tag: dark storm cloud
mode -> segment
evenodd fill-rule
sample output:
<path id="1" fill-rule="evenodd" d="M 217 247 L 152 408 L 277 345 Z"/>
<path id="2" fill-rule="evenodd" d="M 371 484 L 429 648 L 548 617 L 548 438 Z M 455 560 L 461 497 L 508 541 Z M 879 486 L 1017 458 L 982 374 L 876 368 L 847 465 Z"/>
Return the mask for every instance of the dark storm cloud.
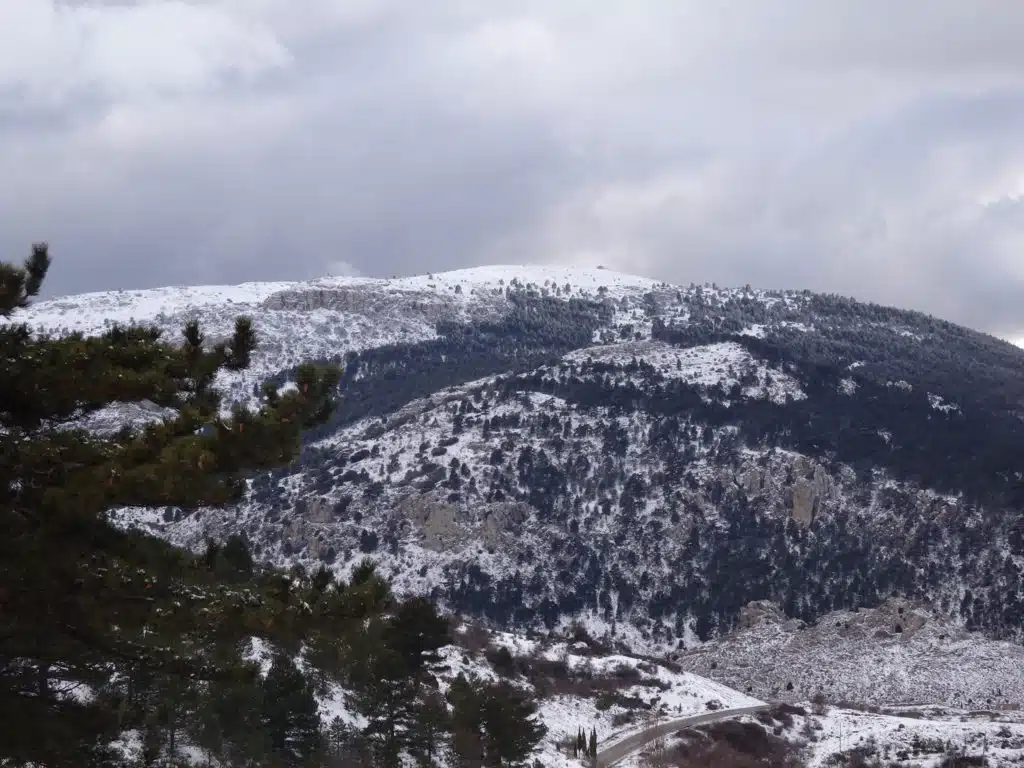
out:
<path id="1" fill-rule="evenodd" d="M 375 275 L 434 271 L 487 262 L 599 263 L 668 280 L 811 288 L 917 308 L 1003 334 L 1024 333 L 1024 213 L 1024 133 L 1024 5 L 996 0 L 883 3 L 878 0 L 777 0 L 745 4 L 642 0 L 630 3 L 448 2 L 225 0 L 72 4 L 17 0 L 0 11 L 0 247 L 17 257 L 33 239 L 48 238 L 60 260 L 49 289 L 59 292 L 177 283 L 303 278 L 347 269 Z"/>

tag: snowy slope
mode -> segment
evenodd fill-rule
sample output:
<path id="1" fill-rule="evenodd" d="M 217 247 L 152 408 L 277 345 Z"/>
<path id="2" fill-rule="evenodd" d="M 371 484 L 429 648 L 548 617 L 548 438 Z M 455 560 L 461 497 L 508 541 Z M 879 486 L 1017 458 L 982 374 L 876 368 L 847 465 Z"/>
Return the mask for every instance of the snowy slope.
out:
<path id="1" fill-rule="evenodd" d="M 925 707 L 869 711 L 804 703 L 735 719 L 735 728 L 706 726 L 682 730 L 620 763 L 621 768 L 646 768 L 651 765 L 668 764 L 674 754 L 685 753 L 718 739 L 751 756 L 751 764 L 766 764 L 756 761 L 758 743 L 774 740 L 783 745 L 790 761 L 785 765 L 812 768 L 827 768 L 837 766 L 885 766 L 889 768 L 948 768 L 952 766 L 988 766 L 992 768 L 1009 768 L 1024 762 L 1024 719 L 1018 711 L 972 711 Z M 737 733 L 745 733 L 746 739 L 736 739 Z"/>
<path id="2" fill-rule="evenodd" d="M 683 349 L 658 341 L 645 340 L 610 344 L 579 349 L 563 357 L 570 364 L 603 363 L 624 366 L 641 361 L 666 379 L 677 379 L 707 389 L 731 390 L 735 386 L 740 386 L 744 397 L 755 399 L 767 399 L 778 404 L 784 404 L 788 398 L 795 400 L 805 399 L 806 395 L 792 376 L 776 367 L 769 366 L 756 359 L 740 345 L 730 342 L 695 346 Z M 621 381 L 641 381 L 643 376 L 625 375 Z"/>
<path id="3" fill-rule="evenodd" d="M 814 719 L 821 727 L 816 740 L 809 745 L 808 768 L 826 768 L 833 753 L 859 750 L 882 757 L 890 765 L 912 765 L 924 768 L 940 768 L 950 755 L 974 759 L 985 758 L 988 763 L 962 763 L 987 765 L 996 768 L 1019 764 L 1024 757 L 1024 721 L 1019 712 L 974 712 L 934 709 L 904 710 L 905 716 L 836 708 Z"/>
<path id="4" fill-rule="evenodd" d="M 751 625 L 683 655 L 679 660 L 686 668 L 758 695 L 799 702 L 821 693 L 830 701 L 848 701 L 868 706 L 929 704 L 968 708 L 1024 707 L 1024 646 L 992 640 L 938 617 L 932 609 L 900 599 L 890 599 L 877 608 L 837 612 L 824 616 L 813 626 L 786 619 L 776 607 L 765 604 L 749 605 L 745 617 Z"/>
<path id="5" fill-rule="evenodd" d="M 651 280 L 598 269 L 533 266 L 488 266 L 437 274 L 389 279 L 327 277 L 301 282 L 244 283 L 232 286 L 187 286 L 89 293 L 36 302 L 13 318 L 45 333 L 97 335 L 115 324 L 152 325 L 162 329 L 168 340 L 177 341 L 185 320 L 198 317 L 211 343 L 232 333 L 236 316 L 251 316 L 260 341 L 249 370 L 239 373 L 223 372 L 216 383 L 233 399 L 249 401 L 252 387 L 277 372 L 307 360 L 328 359 L 364 349 L 433 339 L 438 321 L 464 322 L 501 316 L 507 309 L 506 290 L 534 290 L 540 295 L 599 298 L 607 302 L 636 299 L 659 284 Z"/>
<path id="6" fill-rule="evenodd" d="M 652 280 L 599 269 L 537 266 L 487 266 L 435 274 L 386 279 L 350 277 L 327 277 L 298 282 L 268 282 L 205 286 L 181 286 L 152 289 L 87 293 L 39 301 L 17 315 L 17 319 L 39 329 L 77 331 L 90 335 L 99 333 L 114 323 L 164 324 L 170 318 L 195 314 L 209 320 L 208 312 L 232 316 L 273 306 L 275 298 L 284 299 L 305 294 L 355 290 L 382 301 L 399 294 L 419 294 L 439 296 L 452 305 L 464 309 L 488 295 L 516 285 L 552 290 L 569 285 L 569 295 L 604 295 L 613 299 L 633 296 L 650 290 L 660 284 Z"/>

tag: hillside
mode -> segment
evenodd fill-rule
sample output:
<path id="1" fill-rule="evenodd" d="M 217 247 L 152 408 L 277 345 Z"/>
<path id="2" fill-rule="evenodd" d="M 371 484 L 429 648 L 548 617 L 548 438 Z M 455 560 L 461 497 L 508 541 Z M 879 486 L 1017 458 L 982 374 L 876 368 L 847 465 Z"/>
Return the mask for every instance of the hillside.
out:
<path id="1" fill-rule="evenodd" d="M 674 665 L 610 652 L 586 641 L 543 640 L 503 633 L 488 633 L 476 625 L 462 622 L 454 629 L 450 644 L 437 649 L 437 663 L 430 665 L 427 689 L 447 698 L 459 677 L 495 685 L 508 684 L 537 703 L 536 719 L 547 729 L 528 762 L 550 768 L 578 768 L 586 763 L 574 755 L 572 746 L 580 729 L 589 734 L 592 728 L 599 746 L 614 743 L 662 719 L 707 713 L 710 707 L 725 709 L 748 707 L 761 702 L 708 679 L 678 670 Z M 316 715 L 333 748 L 346 739 L 356 743 L 371 739 L 364 695 L 333 679 L 316 694 Z M 198 766 L 221 758 L 190 728 L 181 733 L 175 754 Z M 247 643 L 246 657 L 260 668 L 259 675 L 265 682 L 274 662 L 274 648 L 256 636 Z M 135 727 L 123 733 L 113 746 L 123 757 L 144 763 L 144 731 Z M 457 764 L 457 758 L 442 747 L 444 740 L 439 738 L 438 758 L 445 764 Z M 313 670 L 309 660 L 317 658 L 308 650 L 294 658 L 303 669 Z"/>
<path id="2" fill-rule="evenodd" d="M 1019 765 L 1024 736 L 1024 722 L 1017 712 L 962 711 L 939 708 L 909 708 L 886 712 L 822 706 L 776 705 L 768 711 L 700 727 L 682 729 L 654 743 L 618 764 L 622 768 L 646 768 L 669 765 L 685 768 L 713 765 L 769 765 L 779 768 L 861 768 L 865 766 L 884 766 L 888 768 L 946 768 L 950 766 L 983 766 L 1003 768 Z"/>
<path id="3" fill-rule="evenodd" d="M 329 423 L 307 434 L 302 458 L 290 469 L 252 476 L 246 500 L 234 508 L 188 516 L 172 508 L 152 515 L 125 509 L 118 518 L 187 546 L 241 532 L 263 558 L 276 562 L 324 562 L 344 576 L 360 557 L 372 556 L 401 592 L 431 595 L 445 607 L 507 627 L 565 627 L 574 619 L 632 649 L 684 648 L 731 631 L 748 602 L 769 599 L 808 623 L 835 610 L 872 606 L 893 593 L 929 603 L 941 616 L 1008 637 L 1020 637 L 1024 527 L 1020 523 L 1024 352 L 1008 343 L 924 315 L 810 293 L 670 285 L 601 270 L 542 267 L 488 267 L 430 276 L 384 280 L 329 278 L 309 282 L 108 293 L 38 302 L 24 316 L 37 330 L 99 332 L 111 318 L 177 329 L 185 318 L 198 317 L 216 339 L 238 314 L 251 314 L 262 343 L 249 372 L 223 375 L 218 384 L 234 398 L 252 402 L 264 377 L 286 387 L 300 359 L 334 360 L 343 364 L 342 403 Z M 127 415 L 114 410 L 110 429 Z"/>
<path id="4" fill-rule="evenodd" d="M 773 604 L 751 603 L 741 612 L 740 628 L 703 646 L 676 656 L 682 667 L 765 699 L 801 702 L 815 697 L 873 707 L 931 704 L 964 709 L 1019 709 L 1024 706 L 1024 647 L 1016 643 L 990 640 L 937 615 L 930 608 L 900 599 L 889 599 L 876 608 L 834 612 L 809 625 L 797 619 L 788 619 Z"/>

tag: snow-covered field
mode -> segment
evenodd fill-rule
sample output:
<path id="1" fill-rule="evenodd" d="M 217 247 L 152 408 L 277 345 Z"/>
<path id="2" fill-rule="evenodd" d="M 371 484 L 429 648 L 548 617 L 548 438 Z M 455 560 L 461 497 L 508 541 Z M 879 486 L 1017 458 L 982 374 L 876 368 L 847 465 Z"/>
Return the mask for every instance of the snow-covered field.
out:
<path id="1" fill-rule="evenodd" d="M 925 703 L 966 708 L 1024 707 L 1024 646 L 992 640 L 938 617 L 928 608 L 895 598 L 873 609 L 837 612 L 823 617 L 812 627 L 788 620 L 771 605 L 753 604 L 747 608 L 746 627 L 684 655 L 680 660 L 686 668 L 744 690 L 750 686 L 754 694 L 791 701 L 805 700 L 820 692 L 830 701 L 848 701 L 866 705 L 907 705 Z"/>
<path id="2" fill-rule="evenodd" d="M 844 708 L 816 707 L 805 702 L 780 714 L 778 709 L 756 716 L 745 715 L 736 719 L 737 723 L 762 732 L 762 739 L 777 739 L 788 745 L 793 764 L 813 768 L 828 768 L 838 766 L 884 766 L 888 768 L 941 768 L 958 765 L 978 765 L 993 768 L 1006 768 L 1024 763 L 1024 714 L 1018 711 L 989 712 L 956 710 L 928 707 L 873 712 Z M 683 731 L 623 761 L 619 768 L 647 768 L 658 763 L 653 759 L 655 751 L 667 756 L 687 745 L 698 744 L 715 733 L 716 728 L 700 728 Z M 747 745 L 754 751 L 752 738 Z"/>
<path id="3" fill-rule="evenodd" d="M 985 713 L 948 710 L 935 710 L 924 715 L 911 709 L 906 712 L 912 716 L 866 712 L 837 708 L 812 718 L 822 726 L 820 731 L 815 730 L 816 739 L 809 743 L 808 768 L 827 768 L 830 755 L 858 748 L 869 754 L 877 754 L 885 765 L 909 765 L 931 768 L 940 766 L 948 755 L 954 755 L 965 758 L 985 757 L 989 766 L 1019 765 L 1024 759 L 1024 719 L 1020 712 Z"/>

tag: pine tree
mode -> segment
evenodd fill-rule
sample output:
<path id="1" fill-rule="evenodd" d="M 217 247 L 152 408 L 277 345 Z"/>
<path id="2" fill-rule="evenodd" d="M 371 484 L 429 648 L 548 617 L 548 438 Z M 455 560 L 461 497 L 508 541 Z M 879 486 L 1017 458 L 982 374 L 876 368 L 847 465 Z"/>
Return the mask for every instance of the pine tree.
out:
<path id="1" fill-rule="evenodd" d="M 235 675 L 211 661 L 210 631 L 222 619 L 233 628 L 241 623 L 237 609 L 246 598 L 226 586 L 202 581 L 187 554 L 137 533 L 119 531 L 108 520 L 108 511 L 124 506 L 194 508 L 232 503 L 243 494 L 245 472 L 282 465 L 297 455 L 301 430 L 326 420 L 340 373 L 335 368 L 299 367 L 296 389 L 280 396 L 274 385 L 264 385 L 261 410 L 252 412 L 236 405 L 227 419 L 221 416 L 221 397 L 213 385 L 218 371 L 245 369 L 257 339 L 250 319 L 238 318 L 232 339 L 209 344 L 196 322 L 186 323 L 181 344 L 163 340 L 158 329 L 113 327 L 97 338 L 75 334 L 60 338 L 34 335 L 25 325 L 12 322 L 0 328 L 0 522 L 0 706 L 0 762 L 82 766 L 124 727 L 133 693 L 110 689 L 140 672 L 195 681 Z M 0 263 L 0 318 L 11 319 L 37 295 L 51 265 L 47 245 L 37 244 L 23 267 Z M 145 426 L 130 426 L 110 436 L 75 428 L 81 418 L 113 404 L 146 401 L 175 410 L 176 416 Z"/>
<path id="2" fill-rule="evenodd" d="M 412 597 L 401 604 L 386 627 L 386 643 L 401 657 L 403 665 L 409 674 L 414 676 L 419 674 L 425 666 L 437 660 L 437 651 L 450 641 L 449 627 L 447 622 L 439 616 L 433 603 L 422 597 Z"/>
<path id="3" fill-rule="evenodd" d="M 453 683 L 449 692 L 449 699 L 453 706 L 454 748 L 462 766 L 504 767 L 523 765 L 545 734 L 547 728 L 536 719 L 537 705 L 532 696 L 505 681 L 486 683 L 476 679 L 468 680 L 461 676 Z"/>
<path id="4" fill-rule="evenodd" d="M 479 768 L 484 765 L 484 717 L 478 681 L 471 681 L 461 674 L 452 683 L 448 692 L 448 700 L 452 707 L 452 745 L 455 764 L 461 768 Z"/>
<path id="5" fill-rule="evenodd" d="M 525 762 L 546 733 L 546 727 L 536 719 L 537 707 L 535 700 L 526 692 L 513 686 L 507 682 L 502 681 L 487 687 L 483 701 L 485 728 L 485 741 L 487 765 L 497 768 L 504 765 L 517 766 Z"/>
<path id="6" fill-rule="evenodd" d="M 369 720 L 365 733 L 371 742 L 381 765 L 397 765 L 401 751 L 410 747 L 421 716 L 433 716 L 433 710 L 423 710 L 422 698 L 429 665 L 436 660 L 437 650 L 449 641 L 448 626 L 430 602 L 420 598 L 411 598 L 393 608 L 392 616 L 373 618 L 349 638 L 348 656 L 351 661 L 348 680 L 353 690 L 355 707 Z M 378 578 L 370 565 L 364 562 L 353 576 L 354 587 L 348 591 L 352 606 L 358 611 L 363 610 L 363 599 L 378 600 Z"/>
<path id="7" fill-rule="evenodd" d="M 326 764 L 331 768 L 360 768 L 368 763 L 361 734 L 352 727 L 345 724 L 340 717 L 335 717 L 329 725 L 327 734 L 329 759 Z"/>
<path id="8" fill-rule="evenodd" d="M 348 680 L 353 692 L 353 702 L 357 711 L 368 720 L 364 732 L 376 757 L 375 764 L 389 767 L 399 765 L 401 752 L 407 745 L 409 732 L 415 717 L 415 707 L 419 690 L 419 680 L 409 676 L 401 656 L 385 644 L 379 622 L 374 621 L 368 627 L 364 637 L 354 643 L 352 651 L 353 667 Z"/>
<path id="9" fill-rule="evenodd" d="M 419 766 L 426 768 L 438 765 L 438 759 L 445 754 L 445 740 L 450 724 L 448 709 L 442 696 L 437 691 L 431 691 L 425 695 L 416 707 L 415 717 L 410 728 L 409 741 L 409 751 Z"/>
<path id="10" fill-rule="evenodd" d="M 261 687 L 262 697 L 262 730 L 265 735 L 267 750 L 275 759 L 276 764 L 290 768 L 316 765 L 322 747 L 317 704 L 310 685 L 291 658 L 286 653 L 278 652 L 274 657 L 271 667 Z"/>
<path id="11" fill-rule="evenodd" d="M 250 765 L 267 753 L 266 738 L 262 728 L 263 704 L 262 682 L 256 673 L 256 669 L 252 668 L 249 675 L 239 675 L 238 680 L 223 679 L 212 681 L 204 685 L 200 699 L 197 717 L 192 737 L 197 744 L 211 753 L 224 765 Z"/>
<path id="12" fill-rule="evenodd" d="M 596 728 L 592 727 L 590 735 L 588 752 L 592 760 L 596 762 L 597 754 L 597 739 Z"/>

